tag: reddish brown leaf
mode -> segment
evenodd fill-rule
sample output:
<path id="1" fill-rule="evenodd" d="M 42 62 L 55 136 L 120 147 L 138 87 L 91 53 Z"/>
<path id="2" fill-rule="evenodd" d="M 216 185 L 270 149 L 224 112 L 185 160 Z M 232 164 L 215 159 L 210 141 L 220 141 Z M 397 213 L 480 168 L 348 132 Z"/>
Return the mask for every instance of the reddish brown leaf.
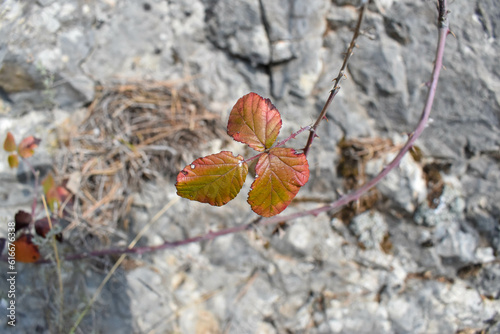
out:
<path id="1" fill-rule="evenodd" d="M 61 203 L 66 201 L 68 197 L 72 196 L 72 195 L 66 188 L 62 186 L 58 186 L 57 188 L 56 186 L 57 197 L 58 195 L 59 200 Z"/>
<path id="2" fill-rule="evenodd" d="M 32 217 L 29 213 L 22 210 L 19 210 L 15 215 L 15 230 L 16 232 L 20 230 L 21 229 L 28 227 L 31 221 L 32 221 Z"/>
<path id="3" fill-rule="evenodd" d="M 35 230 L 36 234 L 45 238 L 48 232 L 51 230 L 49 222 L 47 217 L 45 217 L 35 221 Z M 58 233 L 55 237 L 59 242 L 62 242 L 62 233 Z M 55 224 L 59 221 L 52 219 L 51 222 L 53 226 Z"/>
<path id="4" fill-rule="evenodd" d="M 309 175 L 309 168 L 306 156 L 302 153 L 297 153 L 294 149 L 288 148 L 272 148 L 268 154 L 263 154 L 259 159 L 256 166 L 256 178 L 251 187 L 248 198 L 248 202 L 251 206 L 253 211 L 262 216 L 267 217 L 277 215 L 287 207 L 303 185 L 308 181 Z"/>
<path id="5" fill-rule="evenodd" d="M 35 221 L 35 232 L 40 236 L 45 237 L 46 235 L 50 230 L 50 225 L 47 218 L 45 217 Z"/>
<path id="6" fill-rule="evenodd" d="M 8 161 L 10 169 L 11 168 L 17 168 L 19 164 L 18 154 L 12 154 L 8 156 Z"/>
<path id="7" fill-rule="evenodd" d="M 7 152 L 12 152 L 16 150 L 16 146 L 14 137 L 11 132 L 8 132 L 6 138 L 4 142 L 4 150 Z"/>
<path id="8" fill-rule="evenodd" d="M 31 136 L 24 138 L 21 142 L 18 147 L 18 152 L 21 157 L 26 158 L 31 157 L 34 153 L 34 149 L 37 147 L 41 140 L 32 136 Z"/>
<path id="9" fill-rule="evenodd" d="M 32 241 L 32 236 L 24 234 L 20 236 L 17 240 L 13 242 L 15 249 L 15 259 L 20 262 L 29 263 L 36 262 L 40 258 L 40 254 L 38 248 Z"/>
<path id="10" fill-rule="evenodd" d="M 248 166 L 241 155 L 235 156 L 230 152 L 223 151 L 219 153 L 200 158 L 188 165 L 178 174 L 176 186 L 178 195 L 188 199 L 210 204 L 216 206 L 222 206 L 234 198 L 240 191 L 248 172 Z"/>
<path id="11" fill-rule="evenodd" d="M 58 203 L 59 206 L 63 205 L 63 203 L 66 203 L 67 205 L 71 205 L 73 201 L 70 199 L 68 200 L 72 195 L 65 187 L 61 186 L 57 186 L 56 189 L 56 191 Z"/>
<path id="12" fill-rule="evenodd" d="M 228 134 L 238 141 L 246 144 L 258 151 L 263 151 L 271 147 L 275 141 L 281 128 L 282 122 L 280 115 L 278 111 L 269 99 L 265 99 L 254 93 L 249 93 L 238 100 L 230 114 L 228 124 Z"/>

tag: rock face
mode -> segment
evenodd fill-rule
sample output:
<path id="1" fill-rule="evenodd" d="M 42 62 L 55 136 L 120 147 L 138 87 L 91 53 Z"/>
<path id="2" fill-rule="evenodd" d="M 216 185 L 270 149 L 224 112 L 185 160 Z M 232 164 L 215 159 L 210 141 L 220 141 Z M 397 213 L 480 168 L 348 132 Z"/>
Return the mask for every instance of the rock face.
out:
<path id="1" fill-rule="evenodd" d="M 214 240 L 138 257 L 120 269 L 82 325 L 82 332 L 283 333 L 460 333 L 479 332 L 500 333 L 500 263 L 500 65 L 500 7 L 495 0 L 449 1 L 452 36 L 447 41 L 444 64 L 429 126 L 417 144 L 420 157 L 408 155 L 399 169 L 379 186 L 380 204 L 346 222 L 325 214 Z M 58 117 L 53 110 L 63 110 L 67 114 L 92 102 L 96 85 L 133 80 L 173 81 L 198 93 L 207 107 L 225 120 L 233 103 L 251 90 L 271 99 L 283 116 L 282 137 L 314 121 L 325 101 L 352 34 L 360 1 L 292 0 L 61 1 L 57 0 L 20 1 L 4 0 L 0 5 L 0 140 L 8 130 L 19 136 L 36 133 L 44 139 Z M 343 184 L 336 167 L 340 159 L 337 145 L 344 138 L 373 137 L 392 138 L 411 131 L 418 122 L 427 90 L 437 40 L 435 1 L 375 0 L 369 3 L 363 30 L 339 95 L 335 99 L 308 157 L 312 178 L 298 196 L 304 200 L 291 207 L 288 212 L 315 207 L 314 200 L 334 200 Z M 181 200 L 147 234 L 148 243 L 179 240 L 255 219 L 241 195 L 221 209 Z M 57 299 L 53 268 L 20 266 L 18 324 L 25 332 L 55 332 L 57 308 L 45 301 Z M 64 266 L 65 307 L 76 314 L 64 313 L 69 322 L 75 319 L 100 282 L 86 261 Z M 30 207 L 30 187 L 17 184 L 15 173 L 7 170 L 4 152 L 0 164 L 0 217 L 9 220 L 17 209 Z M 133 209 L 135 233 L 176 194 L 172 182 L 159 182 L 137 196 L 149 204 Z M 374 175 L 386 162 L 382 158 L 366 165 L 366 175 Z M 303 146 L 303 136 L 290 145 Z M 429 165 L 438 166 L 433 175 L 428 170 Z"/>

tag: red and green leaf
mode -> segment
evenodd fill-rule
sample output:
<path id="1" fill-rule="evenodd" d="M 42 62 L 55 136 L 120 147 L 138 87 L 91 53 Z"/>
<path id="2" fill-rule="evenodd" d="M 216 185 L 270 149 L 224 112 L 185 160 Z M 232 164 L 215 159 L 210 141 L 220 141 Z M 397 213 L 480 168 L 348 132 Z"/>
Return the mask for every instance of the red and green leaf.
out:
<path id="1" fill-rule="evenodd" d="M 41 183 L 42 185 L 43 191 L 46 198 L 50 190 L 55 188 L 55 181 L 53 176 L 52 173 L 49 173 L 44 179 Z"/>
<path id="2" fill-rule="evenodd" d="M 223 151 L 222 152 L 197 159 L 187 166 L 178 174 L 176 186 L 178 195 L 185 198 L 216 206 L 221 206 L 227 203 L 235 197 L 241 189 L 248 173 L 248 166 L 241 155 L 234 156 L 232 152 Z"/>
<path id="3" fill-rule="evenodd" d="M 309 178 L 309 167 L 305 154 L 297 152 L 293 149 L 277 147 L 272 148 L 280 131 L 282 124 L 281 116 L 269 99 L 265 99 L 254 93 L 250 93 L 239 99 L 231 111 L 227 127 L 228 133 L 235 140 L 248 145 L 256 151 L 262 152 L 255 167 L 257 175 L 248 197 L 248 201 L 254 212 L 265 217 L 277 215 L 286 208 Z M 241 189 L 248 172 L 248 167 L 241 155 L 236 157 L 229 152 L 223 152 L 198 159 L 186 167 L 178 174 L 176 186 L 178 196 L 218 206 L 224 205 L 236 196 Z"/>
<path id="4" fill-rule="evenodd" d="M 56 202 L 59 206 L 61 203 L 59 199 L 55 182 L 53 175 L 49 173 L 42 182 L 42 186 L 44 194 L 46 198 L 47 204 L 49 208 L 53 213 L 55 205 Z"/>
<path id="5" fill-rule="evenodd" d="M 8 132 L 6 138 L 4 142 L 4 150 L 7 152 L 12 152 L 16 150 L 16 146 L 14 137 L 11 132 Z"/>
<path id="6" fill-rule="evenodd" d="M 38 248 L 32 241 L 32 236 L 24 234 L 20 236 L 17 240 L 13 242 L 14 247 L 15 251 L 15 257 L 16 261 L 27 263 L 31 263 L 35 262 L 40 258 L 40 254 Z"/>
<path id="7" fill-rule="evenodd" d="M 237 141 L 247 144 L 252 148 L 261 152 L 271 147 L 274 143 L 278 135 L 281 128 L 282 122 L 280 115 L 278 111 L 269 99 L 265 99 L 254 93 L 249 93 L 238 100 L 230 114 L 228 124 L 228 134 Z"/>
<path id="8" fill-rule="evenodd" d="M 272 148 L 269 152 L 262 155 L 259 159 L 256 166 L 256 178 L 251 187 L 248 198 L 248 202 L 251 206 L 253 211 L 262 216 L 267 217 L 277 215 L 287 207 L 303 185 L 308 181 L 309 175 L 309 168 L 306 156 L 302 153 L 297 153 L 294 149 L 288 148 Z"/>
<path id="9" fill-rule="evenodd" d="M 17 168 L 19 164 L 19 159 L 17 155 L 18 154 L 12 154 L 8 156 L 8 161 L 10 169 L 11 168 Z"/>
<path id="10" fill-rule="evenodd" d="M 42 182 L 42 186 L 44 194 L 46 198 L 47 203 L 51 211 L 54 211 L 55 205 L 57 203 L 59 207 L 63 201 L 64 203 L 71 194 L 65 187 L 61 186 L 56 186 L 56 184 L 53 176 L 50 172 Z"/>
<path id="11" fill-rule="evenodd" d="M 19 143 L 18 150 L 19 155 L 23 158 L 27 158 L 32 156 L 34 153 L 34 149 L 37 147 L 41 140 L 32 136 L 30 136 L 25 138 Z"/>

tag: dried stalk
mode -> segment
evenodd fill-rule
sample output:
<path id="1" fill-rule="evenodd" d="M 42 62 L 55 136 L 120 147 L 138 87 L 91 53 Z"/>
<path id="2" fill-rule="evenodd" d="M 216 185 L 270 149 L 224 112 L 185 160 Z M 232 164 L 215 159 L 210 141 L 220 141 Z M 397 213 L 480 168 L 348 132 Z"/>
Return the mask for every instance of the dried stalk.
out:
<path id="1" fill-rule="evenodd" d="M 345 77 L 345 72 L 347 68 L 348 63 L 353 53 L 353 51 L 356 46 L 356 42 L 360 34 L 362 22 L 364 17 L 364 13 L 366 9 L 367 3 L 366 1 L 360 9 L 357 24 L 354 33 L 347 51 L 345 55 L 343 63 L 337 77 L 333 80 L 334 82 L 334 86 L 330 92 L 329 96 L 319 116 L 312 127 L 309 129 L 310 133 L 306 145 L 303 150 L 305 155 L 307 155 L 314 139 L 317 137 L 316 132 L 317 128 L 323 119 L 326 119 L 326 114 L 330 105 L 334 98 L 338 93 L 341 87 L 340 84 L 341 80 Z"/>

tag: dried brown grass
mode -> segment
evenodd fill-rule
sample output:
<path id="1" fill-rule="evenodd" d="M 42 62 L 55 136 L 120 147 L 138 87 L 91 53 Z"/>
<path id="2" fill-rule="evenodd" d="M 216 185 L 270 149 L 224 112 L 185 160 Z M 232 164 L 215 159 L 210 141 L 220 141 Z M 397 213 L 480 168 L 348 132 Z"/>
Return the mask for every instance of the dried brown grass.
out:
<path id="1" fill-rule="evenodd" d="M 59 167 L 58 173 L 60 181 L 73 183 L 75 199 L 72 209 L 74 220 L 70 227 L 83 226 L 106 244 L 111 231 L 116 232 L 117 224 L 121 224 L 122 229 L 128 227 L 128 215 L 133 204 L 133 194 L 140 191 L 143 183 L 162 177 L 174 177 L 180 169 L 195 158 L 201 144 L 217 137 L 221 137 L 224 131 L 218 115 L 210 112 L 202 105 L 200 97 L 186 89 L 178 89 L 166 82 L 132 82 L 126 84 L 98 87 L 94 101 L 89 105 L 87 114 L 82 123 L 74 127 L 69 135 L 60 136 L 63 145 L 58 163 Z"/>

